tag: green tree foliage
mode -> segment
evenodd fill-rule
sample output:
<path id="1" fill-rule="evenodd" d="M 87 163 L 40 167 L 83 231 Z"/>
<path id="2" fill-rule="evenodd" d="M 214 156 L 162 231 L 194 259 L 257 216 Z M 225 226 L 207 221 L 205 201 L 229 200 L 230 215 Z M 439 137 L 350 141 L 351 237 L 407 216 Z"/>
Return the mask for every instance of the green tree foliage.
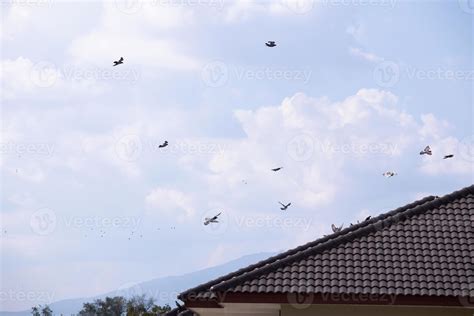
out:
<path id="1" fill-rule="evenodd" d="M 98 299 L 91 303 L 84 303 L 82 309 L 79 313 L 80 316 L 119 316 L 123 315 L 132 316 L 157 316 L 162 314 L 171 310 L 170 305 L 160 306 L 154 304 L 154 300 L 151 298 L 146 298 L 145 295 L 132 297 L 128 300 L 120 296 L 114 297 L 107 297 L 104 299 Z"/>
<path id="2" fill-rule="evenodd" d="M 45 305 L 42 309 L 41 305 L 37 306 L 33 306 L 31 312 L 32 316 L 53 316 L 53 312 L 48 305 Z"/>

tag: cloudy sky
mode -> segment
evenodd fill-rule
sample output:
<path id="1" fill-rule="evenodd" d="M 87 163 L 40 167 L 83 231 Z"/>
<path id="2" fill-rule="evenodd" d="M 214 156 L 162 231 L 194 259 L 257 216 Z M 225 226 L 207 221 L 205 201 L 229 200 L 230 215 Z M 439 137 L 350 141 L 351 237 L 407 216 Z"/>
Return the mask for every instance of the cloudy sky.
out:
<path id="1" fill-rule="evenodd" d="M 473 109 L 473 1 L 327 0 L 236 1 L 224 0 L 175 0 L 113 1 L 1 0 L 1 80 L 2 90 L 0 149 L 1 189 L 1 310 L 21 310 L 51 300 L 95 295 L 156 277 L 184 273 L 219 264 L 246 254 L 287 249 L 328 234 L 331 223 L 346 224 L 392 209 L 430 194 L 443 195 L 473 183 L 474 153 Z M 222 211 L 222 222 L 213 228 L 202 225 L 202 218 Z M 433 156 L 418 155 L 426 145 L 431 145 Z M 293 203 L 287 211 L 280 211 L 278 201 Z M 112 62 L 123 55 L 125 64 L 112 68 Z M 391 179 L 382 177 L 385 170 L 399 173 Z M 276 40 L 278 47 L 266 48 L 265 41 Z M 166 139 L 170 145 L 163 149 L 157 147 Z M 444 154 L 454 154 L 454 159 L 442 160 Z M 276 174 L 269 169 L 284 166 Z"/>

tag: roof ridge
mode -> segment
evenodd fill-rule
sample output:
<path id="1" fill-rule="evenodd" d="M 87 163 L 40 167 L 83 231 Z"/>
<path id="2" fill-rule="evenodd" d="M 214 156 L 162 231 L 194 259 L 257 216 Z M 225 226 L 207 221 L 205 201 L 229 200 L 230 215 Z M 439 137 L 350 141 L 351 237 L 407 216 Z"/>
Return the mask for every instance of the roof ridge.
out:
<path id="1" fill-rule="evenodd" d="M 399 220 L 402 215 L 409 217 L 428 210 L 428 206 L 445 203 L 460 196 L 470 193 L 474 193 L 474 185 L 469 186 L 441 197 L 429 196 L 381 214 L 369 220 L 346 228 L 339 232 L 320 238 L 248 266 L 208 282 L 182 292 L 179 296 L 180 300 L 187 295 L 205 290 L 221 291 L 233 286 L 234 284 L 265 273 L 273 269 L 276 265 L 287 264 L 311 253 L 328 248 L 372 232 L 384 227 L 384 223 L 390 225 Z"/>

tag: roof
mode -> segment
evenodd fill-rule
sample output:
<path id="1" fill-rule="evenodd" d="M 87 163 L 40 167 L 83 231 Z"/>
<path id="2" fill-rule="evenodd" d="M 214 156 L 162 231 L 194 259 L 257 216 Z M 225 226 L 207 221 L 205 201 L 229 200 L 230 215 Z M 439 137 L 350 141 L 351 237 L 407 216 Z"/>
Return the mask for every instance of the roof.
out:
<path id="1" fill-rule="evenodd" d="M 229 294 L 238 293 L 242 295 L 296 293 L 343 293 L 411 296 L 460 297 L 474 297 L 474 276 L 473 272 L 474 252 L 473 228 L 474 224 L 474 185 L 465 188 L 442 197 L 429 196 L 356 225 L 272 257 L 186 291 L 181 294 L 179 298 L 188 303 L 199 301 L 222 301 L 222 293 Z"/>
<path id="2" fill-rule="evenodd" d="M 165 314 L 163 315 L 166 316 L 192 316 L 196 315 L 196 314 L 189 310 L 182 308 L 175 308 Z"/>

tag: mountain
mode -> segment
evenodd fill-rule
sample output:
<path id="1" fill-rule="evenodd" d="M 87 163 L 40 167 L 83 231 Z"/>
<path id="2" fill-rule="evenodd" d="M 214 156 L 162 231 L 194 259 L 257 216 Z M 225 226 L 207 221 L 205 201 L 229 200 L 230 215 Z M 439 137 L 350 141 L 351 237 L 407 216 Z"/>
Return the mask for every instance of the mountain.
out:
<path id="1" fill-rule="evenodd" d="M 272 253 L 259 253 L 257 254 L 248 255 L 221 265 L 178 276 L 173 276 L 158 278 L 119 289 L 98 296 L 72 299 L 62 300 L 49 304 L 55 315 L 75 315 L 81 310 L 83 303 L 112 296 L 123 296 L 128 298 L 136 295 L 140 295 L 144 294 L 149 297 L 153 297 L 157 305 L 163 305 L 168 304 L 173 307 L 177 296 L 180 292 L 228 273 L 265 259 L 276 254 Z M 30 310 L 13 312 L 0 311 L 0 316 L 31 316 Z"/>

